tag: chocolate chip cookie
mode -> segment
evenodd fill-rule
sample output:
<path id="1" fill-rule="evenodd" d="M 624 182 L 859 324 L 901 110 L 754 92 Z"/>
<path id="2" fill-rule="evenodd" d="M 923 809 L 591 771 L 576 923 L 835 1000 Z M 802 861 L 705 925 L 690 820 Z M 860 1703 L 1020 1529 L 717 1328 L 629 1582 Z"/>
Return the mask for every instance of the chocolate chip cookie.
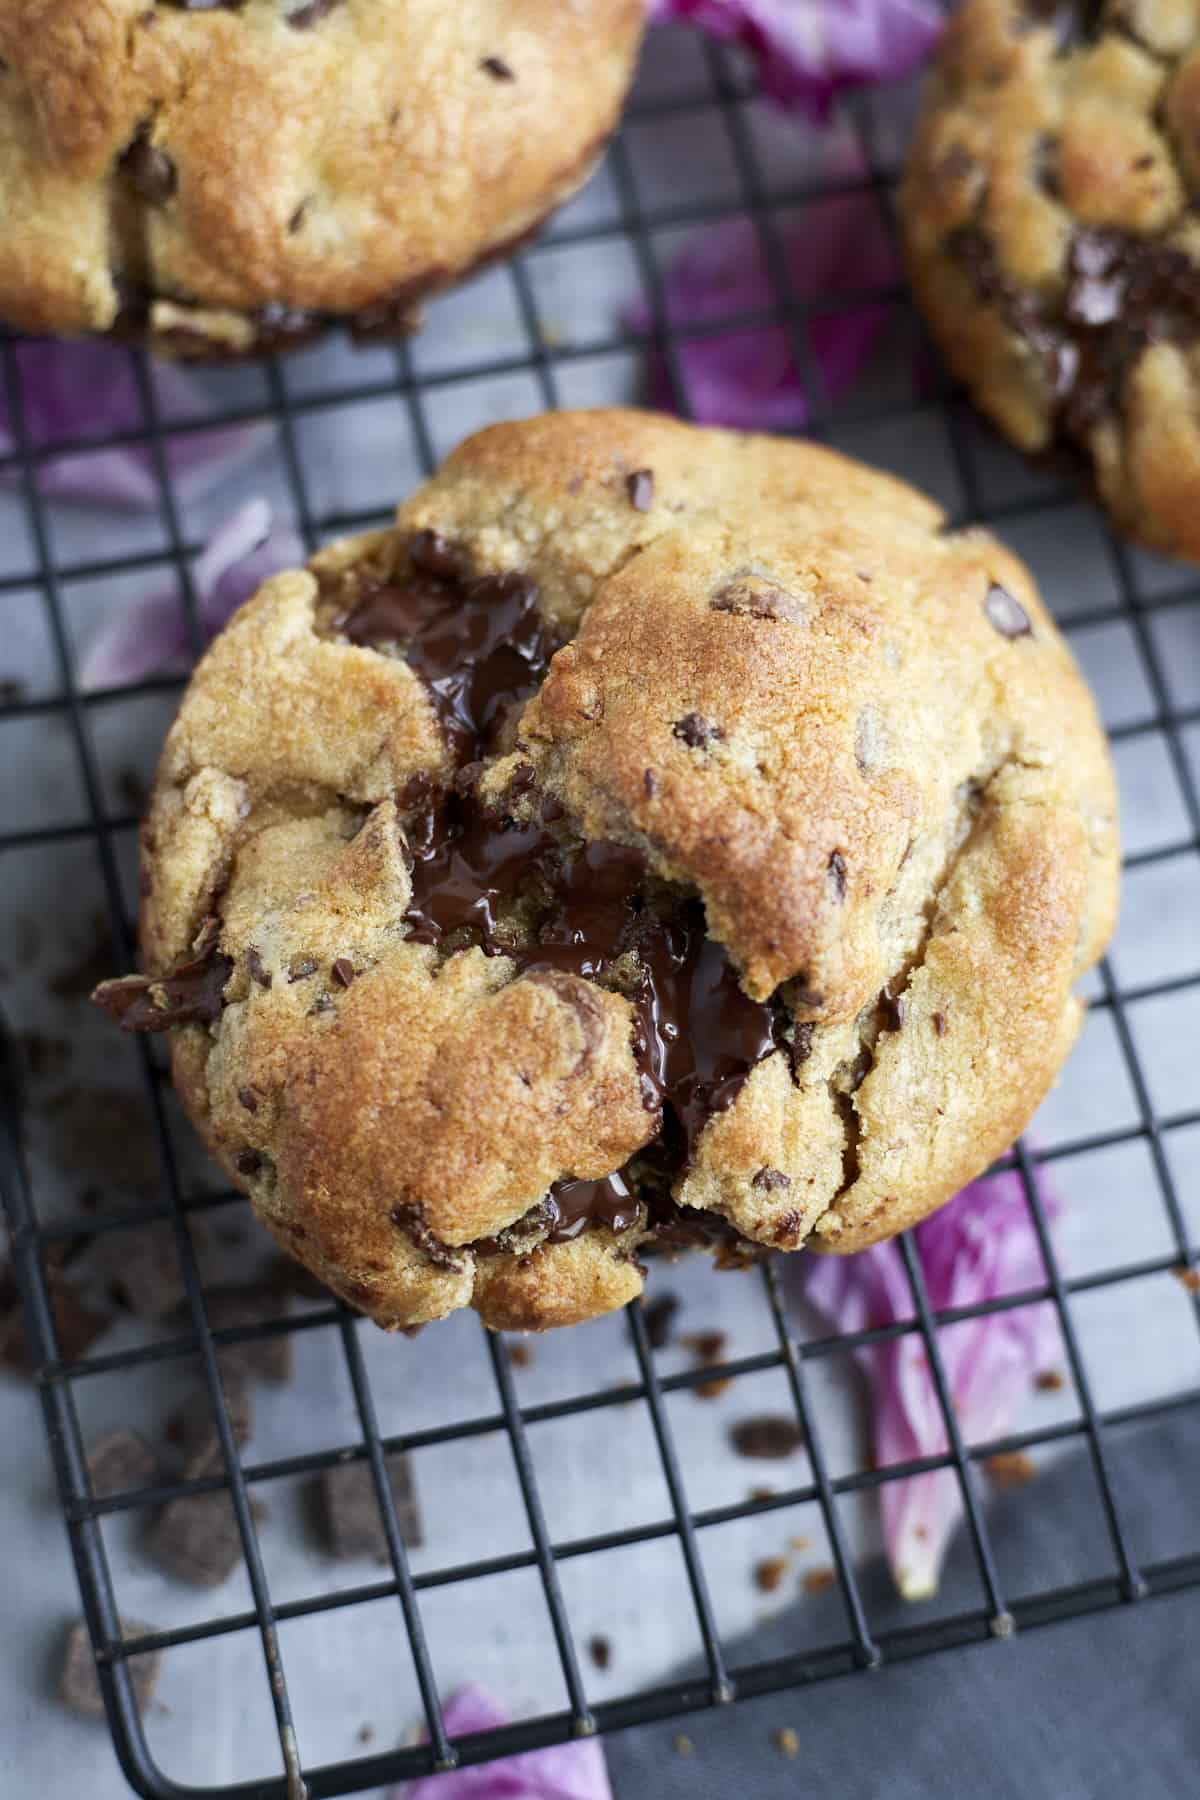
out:
<path id="1" fill-rule="evenodd" d="M 968 0 L 948 29 L 912 154 L 902 202 L 913 286 L 939 344 L 979 405 L 1020 448 L 1034 453 L 1062 446 L 1086 459 L 1099 493 L 1122 528 L 1156 548 L 1200 560 L 1200 9 L 1195 0 Z"/>
<path id="2" fill-rule="evenodd" d="M 590 1317 L 641 1292 L 644 1251 L 701 1244 L 730 1266 L 779 1248 L 857 1249 L 914 1222 L 950 1196 L 1011 1141 L 1053 1081 L 1081 1019 L 1072 986 L 1113 928 L 1117 856 L 1112 770 L 1089 695 L 1025 568 L 984 532 L 947 530 L 938 506 L 903 484 L 814 446 L 698 429 L 646 413 L 559 414 L 491 428 L 468 440 L 401 510 L 395 528 L 337 544 L 263 586 L 199 665 L 166 743 L 144 836 L 143 974 L 102 986 L 97 997 L 127 1029 L 169 1032 L 178 1091 L 212 1149 L 282 1245 L 381 1325 L 412 1326 L 470 1304 L 495 1328 L 540 1328 Z"/>
<path id="3" fill-rule="evenodd" d="M 0 20 L 0 317 L 25 330 L 66 334 L 116 331 L 180 355 L 226 355 L 282 347 L 310 338 L 334 317 L 349 320 L 359 336 L 396 335 L 416 323 L 416 302 L 518 243 L 589 174 L 620 109 L 644 22 L 643 0 L 170 0 L 6 0 Z"/>

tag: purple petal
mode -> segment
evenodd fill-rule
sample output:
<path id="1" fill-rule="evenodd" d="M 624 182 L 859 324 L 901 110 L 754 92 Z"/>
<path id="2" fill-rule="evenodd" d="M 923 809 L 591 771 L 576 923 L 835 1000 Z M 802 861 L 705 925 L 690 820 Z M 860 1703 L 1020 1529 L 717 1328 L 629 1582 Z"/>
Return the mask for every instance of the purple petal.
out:
<path id="1" fill-rule="evenodd" d="M 132 352 L 98 341 L 35 340 L 20 343 L 15 351 L 29 443 L 39 449 L 85 437 L 103 437 L 146 429 L 148 423 Z M 46 498 L 147 509 L 159 503 L 160 492 L 152 450 L 147 446 L 128 446 L 67 453 L 36 465 L 37 488 Z M 177 434 L 164 440 L 165 460 L 181 500 L 193 502 L 263 447 L 270 435 L 270 426 L 260 422 Z M 205 390 L 189 374 L 169 363 L 147 363 L 158 415 L 164 427 L 202 418 L 213 410 Z M 0 383 L 0 456 L 12 454 L 17 446 L 5 387 Z M 0 470 L 0 480 L 10 485 L 20 480 L 19 464 Z"/>
<path id="2" fill-rule="evenodd" d="M 275 520 L 266 500 L 254 497 L 223 523 L 193 565 L 192 582 L 202 628 L 210 639 L 271 574 L 304 561 L 303 546 L 289 522 Z M 139 598 L 108 618 L 89 645 L 78 670 L 82 691 L 130 684 L 152 673 L 172 672 L 189 666 L 191 642 L 182 595 L 173 587 Z"/>
<path id="3" fill-rule="evenodd" d="M 758 62 L 764 92 L 783 105 L 801 108 L 818 122 L 826 117 L 834 96 L 847 87 L 906 76 L 928 56 L 945 22 L 936 0 L 648 0 L 651 21 L 688 20 L 720 39 L 741 44 Z"/>
<path id="4" fill-rule="evenodd" d="M 1045 1286 L 1044 1264 L 1020 1174 L 1010 1172 L 970 1184 L 955 1199 L 916 1228 L 914 1240 L 932 1310 L 942 1312 Z M 937 1343 L 962 1436 L 970 1444 L 1001 1436 L 1008 1430 L 1037 1373 L 1050 1365 L 1059 1344 L 1053 1305 L 1044 1302 L 942 1327 Z M 858 1353 L 872 1390 L 876 1462 L 880 1467 L 946 1453 L 949 1441 L 922 1338 L 909 1334 Z M 887 1483 L 880 1492 L 886 1550 L 900 1591 L 906 1598 L 919 1599 L 935 1592 L 945 1551 L 963 1510 L 957 1474 L 951 1467 Z M 914 1308 L 901 1253 L 891 1241 L 848 1258 L 814 1257 L 804 1260 L 801 1291 L 834 1330 L 847 1333 L 913 1318 Z M 1044 1185 L 1038 1189 L 1048 1218 L 1057 1216 L 1060 1202 Z"/>
<path id="5" fill-rule="evenodd" d="M 423 1779 L 393 1792 L 393 1800 L 613 1800 L 602 1746 L 598 1738 L 586 1738 Z M 509 1722 L 509 1716 L 497 1700 L 481 1687 L 472 1684 L 455 1692 L 442 1713 L 448 1734 L 453 1737 L 491 1730 Z"/>
<path id="6" fill-rule="evenodd" d="M 781 323 L 767 323 L 679 341 L 678 350 L 691 410 L 700 422 L 740 429 L 785 430 L 803 428 L 810 416 L 809 398 L 797 366 L 796 333 Z M 872 195 L 864 190 L 810 204 L 784 235 L 782 249 L 794 298 L 807 301 L 826 294 L 890 288 L 898 279 L 898 266 Z M 666 321 L 677 328 L 720 323 L 747 313 L 777 316 L 780 301 L 755 224 L 739 219 L 714 228 L 689 242 L 668 272 L 663 286 Z M 855 381 L 888 317 L 888 305 L 868 299 L 810 319 L 808 336 L 830 400 L 835 401 Z M 670 407 L 672 393 L 664 363 L 656 357 L 652 372 L 655 404 Z M 644 302 L 627 310 L 625 323 L 641 333 L 652 330 L 652 314 Z"/>

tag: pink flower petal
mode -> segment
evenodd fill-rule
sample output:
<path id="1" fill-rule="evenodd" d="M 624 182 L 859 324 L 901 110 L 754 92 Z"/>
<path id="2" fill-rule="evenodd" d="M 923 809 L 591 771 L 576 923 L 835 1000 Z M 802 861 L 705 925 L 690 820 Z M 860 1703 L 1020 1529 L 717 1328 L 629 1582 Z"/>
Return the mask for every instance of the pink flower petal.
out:
<path id="1" fill-rule="evenodd" d="M 192 567 L 193 588 L 204 633 L 211 638 L 271 574 L 303 562 L 305 553 L 297 535 L 289 523 L 275 520 L 266 500 L 254 497 L 221 525 Z M 152 673 L 172 672 L 189 666 L 191 643 L 185 611 L 179 591 L 173 587 L 139 598 L 110 616 L 93 638 L 81 662 L 78 681 L 84 691 L 133 683 Z"/>
<path id="2" fill-rule="evenodd" d="M 27 432 L 32 448 L 43 448 L 77 439 L 144 430 L 148 424 L 131 352 L 99 341 L 31 340 L 17 344 L 16 355 Z M 36 465 L 38 490 L 48 498 L 148 509 L 159 503 L 159 484 L 150 447 L 133 445 L 63 454 Z M 271 434 L 266 423 L 251 423 L 178 434 L 167 439 L 164 447 L 167 466 L 182 500 L 195 500 L 261 450 Z M 206 393 L 193 377 L 171 364 L 154 362 L 147 365 L 162 425 L 200 419 L 213 410 Z M 0 383 L 0 456 L 13 453 L 17 445 L 4 385 Z M 0 480 L 11 485 L 21 480 L 18 464 L 0 471 Z"/>
<path id="3" fill-rule="evenodd" d="M 759 63 L 764 92 L 783 105 L 800 108 L 819 121 L 826 117 L 833 98 L 844 88 L 906 76 L 926 58 L 943 28 L 944 18 L 934 0 L 649 0 L 651 21 L 688 20 L 720 39 L 741 44 Z"/>
<path id="4" fill-rule="evenodd" d="M 613 1800 L 603 1750 L 599 1738 L 585 1738 L 430 1777 L 393 1791 L 393 1800 Z M 473 1684 L 457 1691 L 445 1706 L 443 1715 L 448 1734 L 453 1737 L 491 1730 L 508 1723 L 510 1718 L 498 1701 L 483 1688 Z"/>
<path id="5" fill-rule="evenodd" d="M 1045 1269 L 1020 1174 L 1011 1172 L 972 1183 L 913 1233 L 931 1309 L 939 1312 L 1045 1286 Z M 940 1328 L 938 1345 L 962 1436 L 970 1444 L 1006 1434 L 1037 1373 L 1052 1362 L 1059 1342 L 1053 1305 L 1044 1302 Z M 876 1461 L 879 1467 L 946 1453 L 949 1442 L 922 1338 L 910 1333 L 858 1353 L 872 1391 Z M 950 1468 L 889 1482 L 879 1491 L 886 1549 L 901 1594 L 918 1599 L 935 1593 L 945 1552 L 963 1509 L 957 1473 Z M 913 1318 L 914 1308 L 900 1249 L 890 1241 L 848 1258 L 825 1256 L 804 1259 L 801 1291 L 835 1331 L 852 1332 Z M 1039 1190 L 1047 1216 L 1057 1216 L 1060 1202 L 1044 1185 Z"/>
<path id="6" fill-rule="evenodd" d="M 796 362 L 795 335 L 786 324 L 767 323 L 679 341 L 678 351 L 691 409 L 700 422 L 740 429 L 795 430 L 806 425 L 812 408 Z M 864 190 L 813 202 L 786 231 L 783 244 L 793 296 L 802 301 L 826 294 L 891 288 L 900 273 L 873 196 Z M 750 314 L 777 314 L 780 301 L 758 232 L 750 220 L 736 219 L 690 241 L 667 273 L 663 290 L 666 320 L 676 328 L 712 324 Z M 869 299 L 812 316 L 808 336 L 830 400 L 835 400 L 850 387 L 864 365 L 888 316 L 888 305 Z M 656 357 L 652 371 L 653 398 L 656 405 L 670 407 L 671 389 L 664 363 Z M 635 330 L 648 333 L 653 323 L 648 305 L 642 302 L 626 311 L 626 323 Z"/>

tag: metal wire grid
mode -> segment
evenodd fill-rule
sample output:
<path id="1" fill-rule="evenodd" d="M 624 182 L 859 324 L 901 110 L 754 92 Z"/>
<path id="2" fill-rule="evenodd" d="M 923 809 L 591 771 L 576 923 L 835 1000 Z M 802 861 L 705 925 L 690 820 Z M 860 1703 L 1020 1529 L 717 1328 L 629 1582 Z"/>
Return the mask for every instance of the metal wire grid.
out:
<path id="1" fill-rule="evenodd" d="M 915 1311 L 913 1320 L 849 1335 L 797 1340 L 771 1266 L 758 1271 L 774 1347 L 721 1365 L 723 1376 L 781 1370 L 809 1450 L 812 1481 L 762 1498 L 698 1511 L 690 1507 L 665 1398 L 712 1376 L 712 1368 L 658 1375 L 639 1307 L 626 1312 L 637 1381 L 532 1407 L 519 1404 L 504 1341 L 486 1337 L 497 1402 L 489 1414 L 398 1436 L 381 1433 L 354 1314 L 336 1304 L 239 1330 L 210 1328 L 188 1221 L 191 1213 L 237 1200 L 229 1192 L 185 1202 L 163 1110 L 162 1073 L 143 1041 L 140 1062 L 164 1177 L 162 1204 L 39 1224 L 19 1151 L 19 1073 L 10 1047 L 0 1070 L 0 1181 L 69 1537 L 117 1753 L 133 1786 L 147 1797 L 187 1794 L 154 1764 L 130 1681 L 131 1657 L 251 1628 L 260 1634 L 282 1753 L 279 1777 L 203 1791 L 230 1800 L 314 1800 L 594 1732 L 637 1724 L 991 1637 L 1200 1583 L 1200 1538 L 1189 1555 L 1139 1565 L 1111 1474 L 1109 1442 L 1113 1428 L 1200 1403 L 1200 1389 L 1106 1412 L 1095 1405 L 1072 1308 L 1079 1293 L 1168 1271 L 1194 1270 L 1198 1262 L 1165 1149 L 1167 1134 L 1200 1123 L 1200 1108 L 1164 1117 L 1156 1108 L 1127 1017 L 1131 1003 L 1200 987 L 1200 967 L 1148 984 L 1121 987 L 1107 962 L 1093 1004 L 1110 1012 L 1138 1107 L 1138 1123 L 1034 1152 L 1020 1145 L 1003 1166 L 1019 1170 L 1046 1265 L 1045 1285 L 984 1304 L 932 1312 L 913 1243 L 901 1240 Z M 622 214 L 617 224 L 557 228 L 553 245 L 624 240 L 631 246 L 650 306 L 651 330 L 583 344 L 556 345 L 541 317 L 528 254 L 513 261 L 510 276 L 528 341 L 526 352 L 419 378 L 408 346 L 396 349 L 392 374 L 296 396 L 276 361 L 263 365 L 297 520 L 308 545 L 378 516 L 322 513 L 311 503 L 296 422 L 306 412 L 399 395 L 426 470 L 436 462 L 426 399 L 440 384 L 531 371 L 546 407 L 558 405 L 564 364 L 639 344 L 662 359 L 680 413 L 690 412 L 681 349 L 688 341 L 769 324 L 786 325 L 812 403 L 814 435 L 827 435 L 832 411 L 810 331 L 815 318 L 850 304 L 907 304 L 903 291 L 832 292 L 804 301 L 793 292 L 780 236 L 779 208 L 865 187 L 890 221 L 891 186 L 865 104 L 853 113 L 868 172 L 865 183 L 817 185 L 795 193 L 770 192 L 746 123 L 750 89 L 721 52 L 708 51 L 706 83 L 694 93 L 635 105 L 629 121 L 639 124 L 716 106 L 741 186 L 737 199 L 650 210 L 642 203 L 628 143 L 618 136 L 608 159 Z M 36 562 L 31 574 L 0 578 L 0 593 L 36 585 L 42 591 L 62 692 L 14 710 L 53 713 L 67 721 L 88 805 L 86 820 L 0 835 L 4 853 L 83 838 L 95 846 L 107 898 L 116 967 L 130 966 L 134 946 L 113 840 L 137 820 L 106 808 L 88 719 L 94 699 L 77 685 L 62 593 L 66 584 L 168 564 L 177 575 L 196 651 L 203 644 L 189 564 L 198 547 L 186 539 L 165 453 L 168 434 L 142 357 L 134 356 L 146 426 L 117 438 L 72 438 L 71 450 L 140 443 L 152 454 L 168 551 L 57 563 L 35 472 L 49 454 L 31 444 L 13 339 L 0 346 L 16 449 L 0 465 L 22 485 Z M 280 1622 L 393 1596 L 397 1603 L 424 1707 L 429 1743 L 302 1770 L 278 1629 Z M 481 1736 L 449 1740 L 422 1621 L 421 1593 L 521 1568 L 538 1572 L 570 1707 Z M 704 1676 L 590 1705 L 557 1568 L 566 1560 L 665 1537 L 679 1541 L 703 1649 Z M 700 1540 L 706 1528 L 815 1502 L 825 1526 L 846 1616 L 840 1641 L 766 1662 L 731 1667 L 716 1622 Z M 961 1487 L 983 1605 L 885 1634 L 871 1631 L 838 1502 L 902 1477 L 951 1466 Z M 108 1514 L 220 1489 L 232 1499 L 253 1602 L 247 1611 L 123 1640 L 100 1523 Z M 75 1390 L 77 1381 L 199 1351 L 221 1443 L 224 1473 L 97 1499 L 89 1489 Z M 1113 1560 L 1109 1575 L 1012 1600 L 1001 1577 L 977 1483 L 984 1458 L 1074 1437 L 1085 1440 Z M 190 1332 L 143 1347 L 65 1362 L 57 1340 L 45 1258 L 75 1235 L 128 1230 L 165 1217 L 171 1224 L 190 1306 Z M 385 1455 L 501 1431 L 507 1435 L 529 1529 L 528 1549 L 413 1575 L 385 1469 Z M 343 1448 L 242 1465 L 220 1384 L 216 1352 L 225 1345 L 333 1325 L 340 1337 L 362 1439 Z M 385 1528 L 389 1568 L 379 1581 L 283 1603 L 272 1600 L 250 1500 L 256 1484 L 354 1459 L 367 1460 Z M 549 1533 L 528 1440 L 528 1426 L 633 1402 L 646 1404 L 671 1505 L 667 1518 L 559 1543 Z M 1048 1299 L 1057 1311 L 1079 1418 L 966 1446 L 950 1399 L 938 1328 Z M 919 1332 L 945 1420 L 949 1453 L 832 1477 L 807 1385 L 820 1359 Z M 1171 1235 L 1170 1253 L 1068 1279 L 1060 1270 L 1035 1182 L 1033 1165 L 1135 1140 L 1146 1143 Z M 652 234 L 668 226 L 713 224 L 740 211 L 753 220 L 777 294 L 774 309 L 680 329 L 671 324 Z M 1072 616 L 1067 629 L 1123 620 L 1134 640 L 1154 710 L 1112 735 L 1162 734 L 1187 815 L 1181 840 L 1128 857 L 1126 867 L 1200 855 L 1200 799 L 1183 740 L 1200 711 L 1173 706 L 1151 615 L 1200 603 L 1196 581 L 1148 598 L 1139 593 L 1129 552 L 1110 539 L 1118 602 Z M 945 419 L 968 516 L 1003 521 L 1061 503 L 1055 498 L 985 507 L 959 401 L 944 389 L 904 407 L 906 416 L 937 408 Z M 103 695 L 106 704 L 178 687 L 166 676 Z M 257 407 L 227 408 L 219 423 L 258 415 Z"/>

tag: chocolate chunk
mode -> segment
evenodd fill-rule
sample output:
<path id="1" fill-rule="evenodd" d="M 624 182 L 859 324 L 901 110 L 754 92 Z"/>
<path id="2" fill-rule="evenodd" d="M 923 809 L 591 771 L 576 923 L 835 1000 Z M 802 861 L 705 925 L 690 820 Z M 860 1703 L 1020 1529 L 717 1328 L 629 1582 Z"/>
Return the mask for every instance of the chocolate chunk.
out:
<path id="1" fill-rule="evenodd" d="M 992 583 L 985 598 L 984 611 L 989 621 L 1002 636 L 1012 639 L 1033 633 L 1028 616 L 1016 598 L 999 584 Z"/>
<path id="2" fill-rule="evenodd" d="M 802 1433 L 796 1421 L 783 1414 L 763 1414 L 739 1421 L 730 1429 L 730 1439 L 736 1451 L 743 1457 L 765 1459 L 782 1459 L 794 1454 L 802 1444 Z"/>
<path id="3" fill-rule="evenodd" d="M 392 1207 L 390 1218 L 435 1266 L 459 1273 L 465 1266 L 464 1255 L 444 1242 L 429 1226 L 422 1206 L 416 1202 L 402 1202 Z"/>
<path id="4" fill-rule="evenodd" d="M 220 1442 L 207 1387 L 196 1387 L 169 1416 L 166 1427 L 167 1439 L 178 1449 L 187 1465 L 218 1457 Z M 221 1383 L 224 1402 L 234 1442 L 241 1449 L 252 1439 L 254 1428 L 254 1393 L 244 1375 L 235 1370 L 222 1368 Z"/>
<path id="5" fill-rule="evenodd" d="M 288 983 L 292 984 L 310 977 L 317 972 L 318 965 L 317 960 L 309 955 L 302 955 L 292 959 L 288 966 L 287 973 Z"/>
<path id="6" fill-rule="evenodd" d="M 45 1272 L 61 1360 L 71 1362 L 81 1359 L 110 1323 L 108 1315 L 98 1312 L 82 1298 L 65 1270 L 51 1266 Z M 0 1271 L 0 1362 L 22 1374 L 32 1373 L 34 1360 L 27 1334 L 15 1276 L 9 1268 Z"/>
<path id="7" fill-rule="evenodd" d="M 828 867 L 838 900 L 844 900 L 847 892 L 846 864 L 841 852 L 836 849 L 829 854 Z"/>
<path id="8" fill-rule="evenodd" d="M 169 154 L 150 140 L 150 126 L 142 126 L 119 160 L 119 169 L 145 199 L 156 205 L 166 204 L 176 192 L 177 174 L 175 163 Z"/>
<path id="9" fill-rule="evenodd" d="M 259 950 L 254 946 L 250 946 L 247 951 L 247 971 L 250 979 L 263 988 L 268 990 L 272 985 L 273 977 L 270 971 L 266 968 Z"/>
<path id="10" fill-rule="evenodd" d="M 762 1167 L 757 1171 L 752 1180 L 752 1186 L 756 1189 L 769 1191 L 787 1188 L 791 1186 L 791 1178 L 781 1170 L 771 1167 Z"/>
<path id="11" fill-rule="evenodd" d="M 597 1634 L 590 1637 L 587 1642 L 588 1653 L 597 1670 L 606 1671 L 610 1665 L 612 1656 L 612 1648 L 610 1640 L 605 1636 Z"/>
<path id="12" fill-rule="evenodd" d="M 259 1106 L 259 1099 L 254 1089 L 248 1085 L 238 1088 L 238 1099 L 240 1104 L 252 1114 L 257 1113 Z"/>
<path id="13" fill-rule="evenodd" d="M 931 1016 L 932 1023 L 937 1036 L 941 1037 L 945 1035 L 947 1027 L 947 1022 L 944 1014 L 939 1011 L 934 1011 Z"/>
<path id="14" fill-rule="evenodd" d="M 348 989 L 354 980 L 355 974 L 353 963 L 347 957 L 338 957 L 331 966 L 331 974 L 332 980 L 344 989 Z"/>
<path id="15" fill-rule="evenodd" d="M 247 1148 L 236 1153 L 234 1157 L 234 1165 L 237 1171 L 249 1178 L 258 1174 L 264 1166 L 265 1159 L 262 1153 L 252 1148 Z"/>
<path id="16" fill-rule="evenodd" d="M 65 1706 L 86 1717 L 101 1720 L 105 1717 L 105 1710 L 90 1638 L 85 1621 L 81 1619 L 71 1624 L 66 1634 L 58 1686 L 58 1697 Z M 129 1658 L 129 1677 L 139 1711 L 144 1714 L 154 1696 L 161 1669 L 161 1654 L 156 1651 Z M 136 1620 L 122 1618 L 121 1625 L 122 1638 L 134 1638 L 153 1634 L 159 1627 Z"/>
<path id="17" fill-rule="evenodd" d="M 715 740 L 724 739 L 724 732 L 722 728 L 709 722 L 698 713 L 691 712 L 672 726 L 672 735 L 691 748 L 701 748 Z"/>
<path id="18" fill-rule="evenodd" d="M 163 1570 L 186 1584 L 201 1588 L 213 1588 L 225 1583 L 242 1558 L 242 1546 L 232 1502 L 227 1492 L 217 1491 L 180 1497 L 169 1502 L 161 1511 L 145 1538 L 147 1551 Z M 184 1466 L 186 1480 L 222 1474 L 223 1464 L 219 1451 L 209 1448 Z M 254 1514 L 262 1516 L 262 1508 L 254 1506 Z"/>
<path id="19" fill-rule="evenodd" d="M 159 1458 L 138 1432 L 121 1427 L 97 1439 L 87 1451 L 86 1462 L 92 1492 L 99 1499 L 123 1492 L 151 1485 L 159 1469 Z"/>
<path id="20" fill-rule="evenodd" d="M 264 1282 L 244 1287 L 222 1287 L 209 1290 L 204 1297 L 209 1325 L 213 1332 L 273 1322 L 287 1318 L 288 1299 L 272 1283 Z M 224 1379 L 251 1379 L 278 1385 L 291 1379 L 293 1355 L 291 1335 L 281 1332 L 235 1343 L 218 1345 L 217 1353 Z"/>
<path id="21" fill-rule="evenodd" d="M 322 1471 L 319 1482 L 320 1516 L 323 1540 L 329 1554 L 338 1559 L 369 1557 L 381 1563 L 388 1562 L 388 1546 L 371 1468 L 367 1461 L 361 1460 L 329 1467 Z M 386 1470 L 401 1537 L 409 1550 L 423 1544 L 423 1532 L 410 1459 L 400 1451 L 386 1455 Z"/>
<path id="22" fill-rule="evenodd" d="M 500 57 L 496 55 L 489 55 L 482 60 L 480 67 L 495 79 L 499 81 L 510 82 L 515 80 L 514 72 L 508 64 Z"/>
<path id="23" fill-rule="evenodd" d="M 426 528 L 415 535 L 408 545 L 408 552 L 411 563 L 417 568 L 438 580 L 450 583 L 466 582 L 471 574 L 471 563 L 467 552 L 460 546 L 453 543 L 440 533 Z"/>
<path id="24" fill-rule="evenodd" d="M 885 984 L 879 995 L 878 1002 L 885 1024 L 892 1031 L 900 1031 L 904 1024 L 907 1010 L 904 995 L 893 994 L 889 985 Z"/>
<path id="25" fill-rule="evenodd" d="M 342 0 L 307 0 L 298 9 L 286 15 L 286 22 L 291 28 L 299 30 L 308 29 L 320 22 L 340 4 Z"/>
<path id="26" fill-rule="evenodd" d="M 156 1033 L 186 1023 L 215 1023 L 224 1008 L 224 990 L 233 969 L 232 960 L 216 951 L 221 922 L 212 917 L 205 922 L 193 945 L 191 955 L 162 977 L 130 976 L 102 982 L 91 995 L 94 1002 L 114 1017 L 122 1029 L 131 1032 Z"/>
<path id="27" fill-rule="evenodd" d="M 165 1221 L 111 1234 L 102 1251 L 102 1263 L 108 1272 L 113 1295 L 118 1304 L 144 1320 L 161 1320 L 186 1303 L 186 1290 L 172 1226 Z"/>
<path id="28" fill-rule="evenodd" d="M 663 1349 L 670 1340 L 674 1320 L 681 1304 L 678 1296 L 670 1292 L 663 1292 L 650 1301 L 642 1301 L 642 1313 L 647 1339 L 652 1349 Z"/>
<path id="29" fill-rule="evenodd" d="M 626 488 L 630 502 L 634 509 L 640 512 L 649 512 L 652 508 L 654 496 L 654 477 L 651 469 L 641 469 L 630 474 L 626 480 Z"/>

